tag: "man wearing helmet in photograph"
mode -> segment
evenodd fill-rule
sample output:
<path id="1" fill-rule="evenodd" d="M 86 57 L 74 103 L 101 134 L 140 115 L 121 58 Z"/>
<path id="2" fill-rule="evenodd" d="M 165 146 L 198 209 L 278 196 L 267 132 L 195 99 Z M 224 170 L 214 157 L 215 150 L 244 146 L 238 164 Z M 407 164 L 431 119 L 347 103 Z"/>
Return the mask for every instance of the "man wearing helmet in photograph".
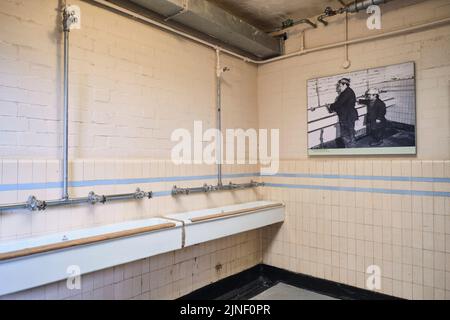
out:
<path id="1" fill-rule="evenodd" d="M 344 142 L 346 148 L 353 147 L 355 142 L 355 122 L 358 118 L 358 114 L 355 107 L 356 101 L 356 96 L 354 92 L 350 87 L 350 79 L 346 78 L 342 78 L 342 79 L 338 81 L 336 89 L 338 96 L 333 104 L 327 105 L 329 113 L 337 113 L 339 121 L 341 136 Z"/>
<path id="2" fill-rule="evenodd" d="M 367 112 L 364 123 L 366 126 L 366 133 L 371 136 L 373 141 L 370 142 L 370 146 L 381 146 L 383 143 L 383 136 L 384 130 L 386 126 L 387 121 L 385 117 L 386 113 L 386 106 L 384 102 L 379 98 L 379 90 L 373 88 L 366 91 L 366 99 L 362 99 L 358 101 L 359 103 L 367 106 Z"/>

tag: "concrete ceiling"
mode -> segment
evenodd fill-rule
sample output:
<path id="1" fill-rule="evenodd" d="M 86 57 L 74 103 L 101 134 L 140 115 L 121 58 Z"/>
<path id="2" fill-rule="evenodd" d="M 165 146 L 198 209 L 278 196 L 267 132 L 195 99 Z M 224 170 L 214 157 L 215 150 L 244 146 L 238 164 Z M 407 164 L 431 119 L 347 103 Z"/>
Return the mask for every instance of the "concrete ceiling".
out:
<path id="1" fill-rule="evenodd" d="M 341 5 L 338 0 L 207 0 L 214 3 L 233 14 L 261 29 L 265 31 L 269 31 L 280 26 L 283 21 L 289 18 L 294 19 L 308 18 L 321 14 L 328 5 L 338 9 Z"/>

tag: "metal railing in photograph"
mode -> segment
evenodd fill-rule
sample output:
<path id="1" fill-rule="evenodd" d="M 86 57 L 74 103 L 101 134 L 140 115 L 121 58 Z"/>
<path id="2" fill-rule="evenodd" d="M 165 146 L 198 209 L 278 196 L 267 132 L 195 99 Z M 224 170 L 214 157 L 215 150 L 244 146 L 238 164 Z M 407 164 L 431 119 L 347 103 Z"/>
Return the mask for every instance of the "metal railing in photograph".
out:
<path id="1" fill-rule="evenodd" d="M 316 119 L 309 121 L 308 124 L 314 123 L 317 122 L 327 119 L 332 118 L 338 116 L 335 114 L 331 114 L 331 115 Z M 356 107 L 356 110 L 362 109 L 366 107 L 365 105 L 361 105 L 360 107 Z M 384 102 L 389 101 L 391 101 L 395 99 L 393 98 L 383 99 Z M 358 118 L 362 116 L 367 114 L 367 111 L 366 113 L 359 115 Z M 318 130 L 316 129 L 308 132 L 309 133 L 316 131 Z M 390 107 L 394 106 L 392 105 L 387 106 L 387 108 Z M 321 108 L 325 107 L 327 106 L 321 106 Z"/>
<path id="2" fill-rule="evenodd" d="M 320 128 L 315 129 L 310 131 L 308 131 L 308 134 L 315 132 L 320 131 L 320 145 L 323 145 L 324 142 L 323 139 L 324 130 L 327 128 L 332 127 L 337 127 L 337 126 L 339 123 L 339 121 L 333 123 Z M 358 115 L 358 120 L 362 117 L 367 115 L 367 111 L 366 113 L 362 113 L 361 115 Z M 386 106 L 386 110 L 395 106 L 395 104 L 391 104 L 391 105 Z M 325 119 L 334 117 L 338 117 L 336 115 L 332 115 L 322 118 Z M 362 106 L 355 109 L 360 109 L 365 108 L 365 106 Z M 392 99 L 389 100 L 393 100 L 393 97 Z"/>

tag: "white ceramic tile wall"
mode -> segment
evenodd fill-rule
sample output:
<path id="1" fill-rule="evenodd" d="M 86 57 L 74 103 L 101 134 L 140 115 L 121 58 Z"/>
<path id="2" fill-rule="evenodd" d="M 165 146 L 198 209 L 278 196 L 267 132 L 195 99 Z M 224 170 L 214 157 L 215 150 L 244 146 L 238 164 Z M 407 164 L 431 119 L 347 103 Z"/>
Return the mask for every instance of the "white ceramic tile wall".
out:
<path id="1" fill-rule="evenodd" d="M 448 182 L 395 181 L 372 179 L 371 176 L 448 178 L 450 151 L 449 103 L 450 57 L 449 53 L 450 27 L 448 25 L 405 35 L 349 46 L 350 70 L 341 67 L 345 57 L 343 48 L 322 51 L 258 67 L 258 101 L 259 125 L 263 128 L 280 128 L 282 162 L 280 172 L 308 174 L 355 175 L 370 177 L 366 179 L 287 178 L 279 177 L 263 178 L 271 183 L 385 189 L 399 189 L 408 191 L 449 192 Z M 404 298 L 421 299 L 450 299 L 450 203 L 449 196 L 417 195 L 324 190 L 275 188 L 266 188 L 264 198 L 287 201 L 288 218 L 280 228 L 272 227 L 264 232 L 264 262 L 290 270 L 365 288 L 366 266 L 376 263 L 382 270 L 382 292 Z M 415 157 L 351 158 L 307 158 L 306 84 L 308 79 L 404 62 L 414 61 L 416 67 L 417 139 L 418 153 Z M 382 31 L 369 31 L 365 26 L 366 12 L 349 16 L 349 39 L 361 37 L 448 17 L 450 5 L 446 0 L 416 1 L 392 1 L 382 7 Z M 306 48 L 344 40 L 344 19 L 339 16 L 330 19 L 330 26 L 306 30 Z M 301 48 L 300 33 L 294 31 L 287 43 L 287 53 Z"/>
<path id="2" fill-rule="evenodd" d="M 408 299 L 450 299 L 450 182 L 450 161 L 361 161 L 348 160 L 338 161 L 306 160 L 302 161 L 282 161 L 280 172 L 285 173 L 339 175 L 359 176 L 358 179 L 302 177 L 265 177 L 264 181 L 271 183 L 304 186 L 297 189 L 266 186 L 263 190 L 265 198 L 286 202 L 287 218 L 283 225 L 266 228 L 263 234 L 263 262 L 282 268 L 366 289 L 367 267 L 374 264 L 381 268 L 381 288 L 380 292 Z M 330 190 L 325 189 L 330 186 L 378 189 L 387 189 L 383 193 Z M 420 177 L 446 178 L 447 182 L 420 182 Z M 379 176 L 394 180 L 404 177 L 415 178 L 411 181 L 379 181 Z M 388 190 L 410 190 L 410 194 L 391 194 Z M 416 194 L 417 191 L 441 192 L 447 195 L 435 194 Z M 323 188 L 314 189 L 310 186 Z"/>

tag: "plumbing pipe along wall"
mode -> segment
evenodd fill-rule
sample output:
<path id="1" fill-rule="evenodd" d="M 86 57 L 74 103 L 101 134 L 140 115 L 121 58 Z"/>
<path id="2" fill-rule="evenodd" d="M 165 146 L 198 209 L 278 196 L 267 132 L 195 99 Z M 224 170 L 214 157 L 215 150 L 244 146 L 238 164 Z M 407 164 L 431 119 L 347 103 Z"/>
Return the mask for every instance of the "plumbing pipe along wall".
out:
<path id="1" fill-rule="evenodd" d="M 216 101 L 217 123 L 217 129 L 220 134 L 222 132 L 221 108 L 221 81 L 222 73 L 220 61 L 220 50 L 216 48 Z M 223 144 L 222 140 L 222 136 L 219 134 L 217 138 L 217 146 L 216 150 L 217 156 L 217 175 L 218 173 L 217 182 L 217 186 L 222 186 L 222 144 Z"/>
<path id="2" fill-rule="evenodd" d="M 68 17 L 65 9 L 63 15 L 64 51 L 64 100 L 63 123 L 63 149 L 62 147 L 63 155 L 63 188 L 62 199 L 69 199 L 68 188 L 68 142 L 69 110 L 68 112 L 69 106 L 68 98 L 69 96 L 69 40 L 70 27 L 68 24 Z"/>
<path id="3" fill-rule="evenodd" d="M 68 163 L 69 159 L 68 152 L 69 113 L 69 45 L 70 25 L 75 21 L 73 15 L 72 17 L 65 7 L 63 10 L 62 19 L 64 42 L 64 64 L 63 115 L 63 145 L 62 149 L 63 157 L 62 171 L 63 185 L 63 190 L 61 199 L 49 200 L 40 200 L 31 194 L 26 202 L 7 204 L 0 205 L 0 210 L 28 209 L 32 211 L 40 210 L 44 210 L 48 207 L 58 206 L 73 205 L 87 203 L 93 204 L 100 203 L 104 203 L 108 201 L 129 200 L 138 200 L 146 198 L 152 198 L 152 192 L 145 192 L 138 189 L 133 193 L 106 195 L 98 195 L 91 191 L 87 197 L 70 198 L 68 191 L 69 178 L 68 169 Z"/>
<path id="4" fill-rule="evenodd" d="M 175 185 L 172 190 L 172 196 L 182 195 L 186 195 L 198 193 L 206 193 L 218 191 L 229 191 L 241 189 L 255 188 L 256 187 L 264 186 L 264 183 L 259 183 L 252 180 L 249 183 L 235 184 L 231 182 L 227 185 L 223 185 L 222 176 L 222 149 L 223 145 L 222 134 L 222 111 L 221 94 L 222 74 L 227 71 L 229 71 L 229 67 L 222 67 L 220 57 L 220 49 L 216 47 L 216 120 L 216 128 L 219 134 L 216 141 L 216 150 L 217 172 L 217 185 L 209 185 L 205 184 L 201 187 L 179 188 Z"/>
<path id="5" fill-rule="evenodd" d="M 316 19 L 320 22 L 325 26 L 328 26 L 328 22 L 323 18 L 331 17 L 340 14 L 356 13 L 360 11 L 365 10 L 373 5 L 379 5 L 394 0 L 366 0 L 362 1 L 356 1 L 339 9 L 335 10 L 330 7 L 327 7 L 322 15 L 321 15 Z M 344 3 L 341 1 L 342 5 Z"/>
<path id="6" fill-rule="evenodd" d="M 362 1 L 356 1 L 346 6 L 346 7 L 342 10 L 349 13 L 353 13 L 361 11 L 367 9 L 369 6 L 374 5 L 378 5 L 383 4 L 387 2 L 389 2 L 389 0 L 366 0 Z"/>

